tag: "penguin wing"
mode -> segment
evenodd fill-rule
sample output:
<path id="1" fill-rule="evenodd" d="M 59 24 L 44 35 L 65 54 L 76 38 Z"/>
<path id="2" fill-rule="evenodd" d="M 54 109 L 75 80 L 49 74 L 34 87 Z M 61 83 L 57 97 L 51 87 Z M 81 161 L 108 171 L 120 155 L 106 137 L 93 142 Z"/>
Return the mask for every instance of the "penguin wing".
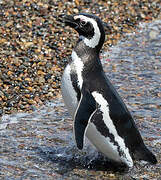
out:
<path id="1" fill-rule="evenodd" d="M 87 129 L 88 122 L 92 113 L 94 112 L 96 108 L 96 104 L 95 100 L 88 90 L 84 90 L 86 89 L 82 90 L 81 98 L 76 111 L 75 113 L 74 124 L 74 133 L 76 144 L 79 149 L 83 149 L 84 139 L 85 134 L 85 130 Z"/>

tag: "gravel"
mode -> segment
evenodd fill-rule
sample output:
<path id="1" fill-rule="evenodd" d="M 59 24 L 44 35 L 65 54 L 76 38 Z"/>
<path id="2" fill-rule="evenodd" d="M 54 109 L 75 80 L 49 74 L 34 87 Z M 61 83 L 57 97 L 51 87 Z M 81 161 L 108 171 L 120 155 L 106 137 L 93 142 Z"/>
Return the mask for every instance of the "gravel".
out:
<path id="1" fill-rule="evenodd" d="M 110 25 L 111 31 L 106 31 L 106 41 L 104 45 L 103 51 L 107 51 L 109 46 L 116 45 L 118 41 L 127 33 L 136 31 L 139 22 L 150 22 L 161 17 L 160 0 L 145 0 L 141 1 L 137 0 L 124 0 L 94 1 L 90 0 L 80 1 L 76 0 L 74 1 L 34 0 L 26 1 L 28 0 L 17 1 L 5 0 L 0 2 L 0 115 L 21 111 L 33 111 L 37 107 L 58 96 L 60 92 L 60 82 L 62 73 L 66 63 L 67 63 L 67 58 L 70 54 L 76 40 L 77 34 L 69 28 L 65 28 L 57 19 L 58 15 L 64 13 L 70 14 L 82 12 L 97 14 L 102 20 Z M 151 39 L 156 38 L 157 35 L 155 30 L 149 34 Z"/>

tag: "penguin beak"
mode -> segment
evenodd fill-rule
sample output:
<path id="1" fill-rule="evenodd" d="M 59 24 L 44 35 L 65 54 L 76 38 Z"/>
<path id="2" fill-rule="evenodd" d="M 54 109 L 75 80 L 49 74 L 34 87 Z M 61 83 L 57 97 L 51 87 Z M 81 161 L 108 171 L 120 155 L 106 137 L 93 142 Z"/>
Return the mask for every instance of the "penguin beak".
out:
<path id="1" fill-rule="evenodd" d="M 66 26 L 69 26 L 75 29 L 77 29 L 78 25 L 79 24 L 75 21 L 74 16 L 70 15 L 65 15 L 63 14 L 59 16 L 59 20 L 64 23 L 65 23 Z"/>

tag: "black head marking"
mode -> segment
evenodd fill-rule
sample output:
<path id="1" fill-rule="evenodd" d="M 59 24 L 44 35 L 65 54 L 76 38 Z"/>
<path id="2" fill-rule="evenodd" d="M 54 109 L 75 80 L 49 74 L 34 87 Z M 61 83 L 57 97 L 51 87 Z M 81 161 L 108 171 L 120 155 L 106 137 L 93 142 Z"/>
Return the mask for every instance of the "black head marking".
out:
<path id="1" fill-rule="evenodd" d="M 64 18 L 65 24 L 73 28 L 79 33 L 80 37 L 84 37 L 80 40 L 82 40 L 84 39 L 85 45 L 91 48 L 96 48 L 96 46 L 98 50 L 100 50 L 104 42 L 105 38 L 105 33 L 102 21 L 97 16 L 89 14 L 81 13 L 77 15 L 68 15 L 64 16 Z"/>

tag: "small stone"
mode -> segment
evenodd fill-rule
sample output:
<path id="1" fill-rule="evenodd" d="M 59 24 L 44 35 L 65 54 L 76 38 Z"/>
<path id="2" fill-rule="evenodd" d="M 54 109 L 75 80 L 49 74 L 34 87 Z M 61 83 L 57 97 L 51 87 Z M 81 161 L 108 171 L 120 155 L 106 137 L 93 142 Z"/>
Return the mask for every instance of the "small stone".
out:
<path id="1" fill-rule="evenodd" d="M 4 38 L 1 38 L 0 40 L 0 44 L 3 44 L 7 42 L 8 41 Z"/>
<path id="2" fill-rule="evenodd" d="M 27 87 L 28 90 L 32 92 L 33 90 L 33 88 L 31 87 Z"/>
<path id="3" fill-rule="evenodd" d="M 51 92 L 50 91 L 47 95 L 47 96 L 52 97 L 53 97 L 53 93 Z"/>
<path id="4" fill-rule="evenodd" d="M 8 71 L 7 74 L 9 76 L 13 74 L 13 72 L 12 71 Z"/>
<path id="5" fill-rule="evenodd" d="M 31 79 L 32 78 L 27 78 L 29 77 L 25 78 L 25 81 L 29 81 L 30 83 Z"/>
<path id="6" fill-rule="evenodd" d="M 45 79 L 43 77 L 39 77 L 38 80 L 40 84 L 45 82 Z"/>
<path id="7" fill-rule="evenodd" d="M 5 26 L 8 28 L 13 25 L 13 21 L 9 21 L 8 24 L 7 22 Z"/>
<path id="8" fill-rule="evenodd" d="M 28 101 L 29 104 L 36 104 L 36 102 L 34 100 L 30 99 Z"/>
<path id="9" fill-rule="evenodd" d="M 149 33 L 149 36 L 151 40 L 153 40 L 158 38 L 159 32 L 155 30 L 151 30 Z"/>
<path id="10" fill-rule="evenodd" d="M 37 74 L 40 75 L 44 75 L 46 73 L 42 72 L 44 71 L 38 70 Z"/>
<path id="11" fill-rule="evenodd" d="M 79 13 L 79 10 L 76 8 L 74 8 L 73 11 L 76 15 L 77 14 Z"/>

